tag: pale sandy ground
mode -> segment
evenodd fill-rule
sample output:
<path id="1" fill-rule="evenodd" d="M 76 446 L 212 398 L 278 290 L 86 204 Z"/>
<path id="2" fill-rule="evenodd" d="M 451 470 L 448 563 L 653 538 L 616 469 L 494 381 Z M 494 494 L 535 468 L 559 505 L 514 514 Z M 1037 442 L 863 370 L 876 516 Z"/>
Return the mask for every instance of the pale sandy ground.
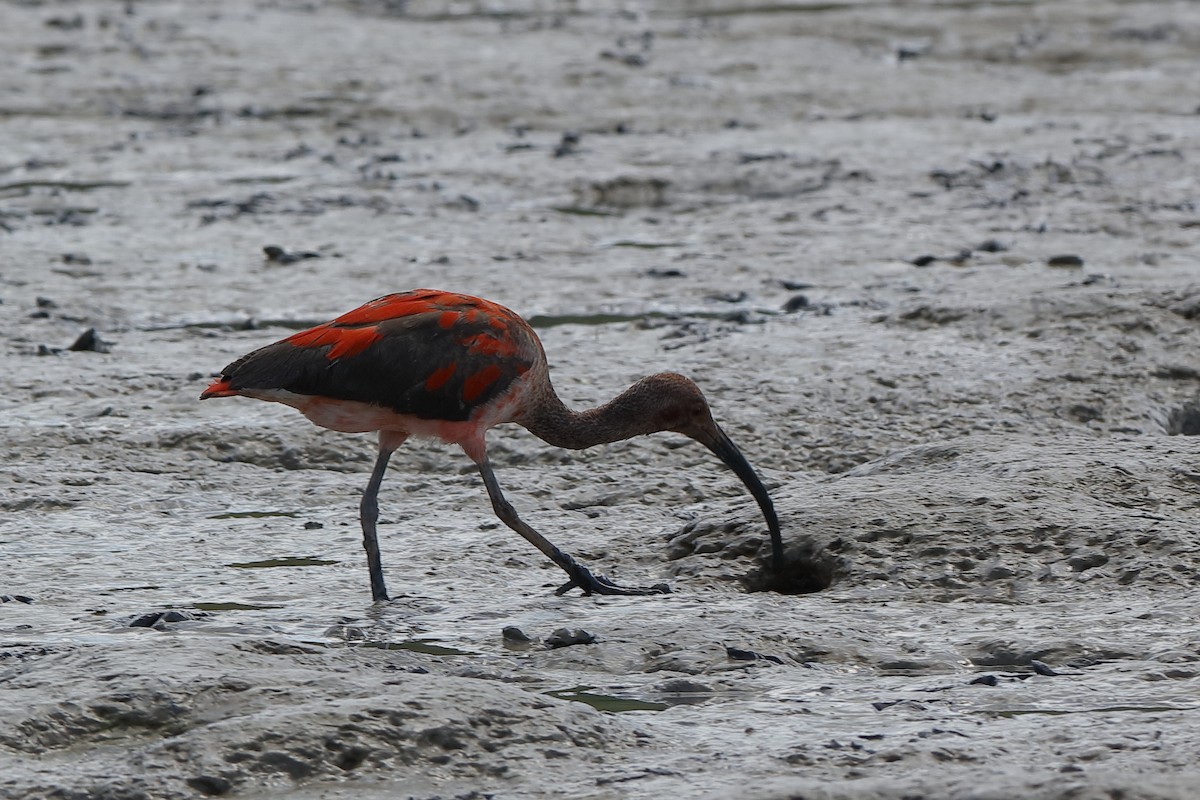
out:
<path id="1" fill-rule="evenodd" d="M 1200 790 L 1199 462 L 1200 370 L 1200 4 L 1179 1 L 737 3 L 60 2 L 0 3 L 0 422 L 5 458 L 0 477 L 0 785 L 3 798 L 859 798 L 1194 798 Z M 537 318 L 562 396 L 575 405 L 598 403 L 648 371 L 690 373 L 775 494 L 793 569 L 832 584 L 814 595 L 751 592 L 766 530 L 742 487 L 703 450 L 669 435 L 568 454 L 513 428 L 493 432 L 493 458 L 512 502 L 557 544 L 625 583 L 672 582 L 675 595 L 647 598 L 554 597 L 561 574 L 493 519 L 480 481 L 460 452 L 416 442 L 397 455 L 382 494 L 384 564 L 396 601 L 372 607 L 355 515 L 374 448 L 369 438 L 321 432 L 287 409 L 248 401 L 195 402 L 210 375 L 241 353 L 385 293 L 420 285 L 480 293 Z M 597 643 L 553 649 L 541 643 L 558 627 L 585 628 Z M 320 254 L 290 265 L 265 261 L 264 245 Z M 64 350 L 93 326 L 110 352 Z M 521 648 L 501 639 L 510 624 L 536 640 Z"/>

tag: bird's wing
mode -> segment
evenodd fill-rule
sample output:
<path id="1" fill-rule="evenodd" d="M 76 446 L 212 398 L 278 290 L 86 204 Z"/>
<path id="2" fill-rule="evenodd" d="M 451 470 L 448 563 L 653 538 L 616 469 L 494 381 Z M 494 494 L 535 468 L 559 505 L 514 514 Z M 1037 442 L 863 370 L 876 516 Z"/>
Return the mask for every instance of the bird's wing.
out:
<path id="1" fill-rule="evenodd" d="M 298 333 L 253 352 L 229 365 L 205 396 L 238 393 L 242 390 L 283 390 L 297 394 L 370 403 L 422 418 L 457 421 L 469 419 L 472 411 L 500 396 L 533 365 L 541 348 L 525 321 L 502 306 L 472 297 L 431 290 L 420 290 L 381 297 L 328 323 Z"/>

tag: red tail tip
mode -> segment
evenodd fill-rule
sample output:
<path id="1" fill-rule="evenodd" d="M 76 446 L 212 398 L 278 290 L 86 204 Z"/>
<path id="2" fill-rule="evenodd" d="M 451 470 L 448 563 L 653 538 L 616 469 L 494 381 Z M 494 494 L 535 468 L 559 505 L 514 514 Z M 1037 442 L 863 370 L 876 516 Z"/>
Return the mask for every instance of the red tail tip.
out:
<path id="1" fill-rule="evenodd" d="M 237 390 L 233 390 L 228 379 L 219 379 L 211 384 L 200 396 L 201 400 L 217 397 L 222 397 L 233 396 L 237 394 Z"/>

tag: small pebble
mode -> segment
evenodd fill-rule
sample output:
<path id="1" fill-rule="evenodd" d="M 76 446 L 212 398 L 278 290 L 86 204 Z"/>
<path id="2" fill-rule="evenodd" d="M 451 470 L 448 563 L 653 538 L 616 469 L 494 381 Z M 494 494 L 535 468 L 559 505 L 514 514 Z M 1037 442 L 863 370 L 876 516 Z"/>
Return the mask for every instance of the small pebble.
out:
<path id="1" fill-rule="evenodd" d="M 733 660 L 744 660 L 748 661 L 763 660 L 769 661 L 780 664 L 785 663 L 779 657 L 771 655 L 761 654 L 751 650 L 747 650 L 726 646 L 726 651 L 727 657 Z"/>
<path id="2" fill-rule="evenodd" d="M 623 53 L 606 50 L 599 53 L 602 59 L 614 60 L 631 67 L 638 67 L 645 66 L 647 60 L 645 56 L 639 53 Z"/>
<path id="3" fill-rule="evenodd" d="M 155 627 L 160 623 L 167 623 L 184 621 L 194 618 L 187 613 L 174 610 L 168 610 L 166 611 L 150 612 L 136 617 L 128 623 L 128 627 Z"/>
<path id="4" fill-rule="evenodd" d="M 322 254 L 311 251 L 301 251 L 289 252 L 280 247 L 273 245 L 262 247 L 267 260 L 273 263 L 284 264 L 291 264 L 308 259 L 320 258 Z"/>
<path id="5" fill-rule="evenodd" d="M 1043 662 L 1036 660 L 1031 660 L 1031 666 L 1036 674 L 1046 676 L 1057 676 L 1061 674 Z"/>
<path id="6" fill-rule="evenodd" d="M 917 42 L 899 45 L 896 50 L 896 59 L 901 62 L 916 59 L 929 53 L 931 49 L 931 44 L 927 42 Z"/>
<path id="7" fill-rule="evenodd" d="M 1080 256 L 1072 254 L 1061 254 L 1050 257 L 1046 262 L 1048 266 L 1060 268 L 1081 268 L 1085 262 Z"/>
<path id="8" fill-rule="evenodd" d="M 596 642 L 596 637 L 592 634 L 582 629 L 575 629 L 559 628 L 546 638 L 545 643 L 552 648 L 558 648 L 581 644 L 590 644 Z"/>
<path id="9" fill-rule="evenodd" d="M 72 345 L 69 346 L 68 350 L 78 352 L 85 351 L 106 353 L 111 351 L 111 344 L 99 338 L 94 328 L 90 328 L 79 336 Z"/>
<path id="10" fill-rule="evenodd" d="M 49 18 L 44 24 L 48 27 L 52 28 L 56 28 L 63 31 L 76 30 L 81 30 L 84 26 L 84 19 L 82 14 L 77 14 L 72 17 L 58 16 Z"/>
<path id="11" fill-rule="evenodd" d="M 554 158 L 560 158 L 574 154 L 578 151 L 578 146 L 580 142 L 580 135 L 576 132 L 563 132 L 560 142 L 553 152 Z"/>
<path id="12" fill-rule="evenodd" d="M 806 295 L 795 295 L 787 300 L 783 306 L 783 311 L 787 313 L 792 313 L 804 308 L 809 307 L 810 302 Z"/>
<path id="13" fill-rule="evenodd" d="M 533 640 L 522 630 L 516 626 L 507 626 L 502 629 L 502 635 L 505 641 L 519 643 L 527 643 Z"/>
<path id="14" fill-rule="evenodd" d="M 926 254 L 917 257 L 911 260 L 910 263 L 918 267 L 925 267 L 939 260 L 936 256 Z"/>
<path id="15" fill-rule="evenodd" d="M 998 683 L 998 679 L 996 675 L 990 674 L 985 674 L 970 680 L 969 685 L 975 685 L 996 686 Z"/>

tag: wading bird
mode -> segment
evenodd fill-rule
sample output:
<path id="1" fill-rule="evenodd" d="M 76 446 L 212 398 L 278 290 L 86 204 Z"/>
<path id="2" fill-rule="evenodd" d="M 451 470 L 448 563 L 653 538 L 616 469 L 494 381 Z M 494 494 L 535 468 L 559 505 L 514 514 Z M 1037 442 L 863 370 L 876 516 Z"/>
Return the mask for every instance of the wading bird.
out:
<path id="1" fill-rule="evenodd" d="M 543 347 L 532 328 L 519 315 L 493 302 L 461 294 L 425 289 L 383 296 L 328 322 L 251 352 L 229 365 L 201 395 L 201 399 L 239 395 L 293 406 L 318 426 L 342 432 L 379 432 L 379 453 L 359 508 L 374 601 L 388 600 L 377 538 L 378 492 L 391 455 L 409 436 L 431 437 L 459 445 L 478 467 L 497 517 L 563 569 L 570 579 L 557 590 L 558 595 L 578 586 L 584 594 L 639 595 L 670 592 L 664 584 L 645 588 L 623 587 L 592 573 L 520 519 L 501 491 L 486 452 L 486 430 L 500 423 L 515 422 L 551 445 L 577 450 L 664 430 L 683 434 L 705 445 L 738 475 L 759 504 L 771 534 L 773 571 L 782 573 L 783 557 L 779 525 L 770 496 L 748 461 L 715 422 L 700 388 L 680 374 L 664 373 L 643 378 L 614 399 L 594 409 L 577 412 L 567 408 L 552 388 Z"/>

